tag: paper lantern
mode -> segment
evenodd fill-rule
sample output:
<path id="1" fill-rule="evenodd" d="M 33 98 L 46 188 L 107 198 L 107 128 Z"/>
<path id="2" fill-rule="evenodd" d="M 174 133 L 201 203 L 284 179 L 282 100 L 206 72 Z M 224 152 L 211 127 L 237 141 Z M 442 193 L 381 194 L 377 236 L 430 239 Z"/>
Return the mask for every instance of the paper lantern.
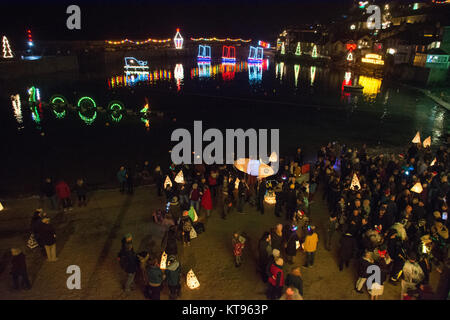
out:
<path id="1" fill-rule="evenodd" d="M 164 183 L 164 189 L 167 189 L 168 187 L 172 187 L 172 183 L 169 177 L 167 175 Z"/>
<path id="2" fill-rule="evenodd" d="M 423 143 L 423 147 L 426 148 L 431 146 L 431 136 L 430 136 L 424 140 Z"/>
<path id="3" fill-rule="evenodd" d="M 418 131 L 412 141 L 412 143 L 421 143 L 420 135 L 419 131 Z"/>
<path id="4" fill-rule="evenodd" d="M 430 165 L 430 166 L 434 166 L 436 162 L 436 158 L 434 158 Z"/>
<path id="5" fill-rule="evenodd" d="M 200 287 L 200 284 L 192 269 L 191 268 L 187 274 L 187 286 L 191 289 L 195 289 Z"/>
<path id="6" fill-rule="evenodd" d="M 296 244 L 296 249 L 299 249 L 300 247 L 300 243 L 297 239 Z"/>
<path id="7" fill-rule="evenodd" d="M 360 190 L 361 188 L 361 186 L 358 178 L 356 174 L 356 172 L 353 176 L 350 188 L 352 190 Z M 357 187 L 359 188 L 356 188 Z"/>
<path id="8" fill-rule="evenodd" d="M 175 182 L 182 184 L 186 183 L 185 182 L 184 177 L 182 170 L 180 170 L 180 172 L 176 175 L 175 180 Z"/>
<path id="9" fill-rule="evenodd" d="M 273 152 L 272 152 L 269 158 L 269 161 L 272 162 L 276 162 L 278 161 L 278 157 L 275 151 Z"/>
<path id="10" fill-rule="evenodd" d="M 0 211 L 3 211 L 4 209 L 3 205 L 0 203 Z"/>
<path id="11" fill-rule="evenodd" d="M 274 205 L 272 204 L 276 204 L 276 197 L 274 192 L 272 191 L 267 191 L 264 197 L 264 201 L 269 204 Z"/>
<path id="12" fill-rule="evenodd" d="M 167 257 L 168 257 L 165 251 L 162 254 L 161 258 L 160 267 L 161 270 L 165 270 L 167 266 Z"/>
<path id="13" fill-rule="evenodd" d="M 423 188 L 420 182 L 418 182 L 410 189 L 413 193 L 414 192 L 418 194 L 422 193 L 423 189 Z"/>
<path id="14" fill-rule="evenodd" d="M 238 178 L 236 178 L 235 183 L 235 188 L 238 189 L 240 181 Z"/>

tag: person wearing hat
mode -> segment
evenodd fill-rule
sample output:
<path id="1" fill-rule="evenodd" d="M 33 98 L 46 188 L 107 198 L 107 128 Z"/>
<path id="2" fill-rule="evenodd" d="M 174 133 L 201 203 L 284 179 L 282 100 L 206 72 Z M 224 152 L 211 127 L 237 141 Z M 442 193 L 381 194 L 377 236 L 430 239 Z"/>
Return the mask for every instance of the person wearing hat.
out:
<path id="1" fill-rule="evenodd" d="M 352 234 L 347 232 L 342 236 L 341 241 L 341 245 L 339 249 L 339 271 L 342 271 L 345 265 L 348 269 L 350 260 L 353 258 L 357 250 L 357 242 L 355 238 Z"/>
<path id="2" fill-rule="evenodd" d="M 283 266 L 284 262 L 282 258 L 277 257 L 274 262 L 269 268 L 270 274 L 268 281 L 268 285 L 267 298 L 271 300 L 275 300 L 280 298 L 282 294 L 282 290 L 284 285 L 284 275 Z"/>
<path id="3" fill-rule="evenodd" d="M 167 262 L 167 267 L 165 271 L 167 282 L 168 287 L 170 292 L 169 297 L 170 300 L 174 300 L 181 296 L 181 286 L 180 282 L 181 276 L 181 266 L 175 255 L 169 255 Z"/>
<path id="4" fill-rule="evenodd" d="M 14 289 L 18 290 L 22 288 L 26 290 L 31 289 L 31 285 L 28 276 L 25 256 L 21 250 L 17 248 L 11 248 L 12 260 L 11 259 L 12 265 L 11 272 L 12 280 L 13 278 Z"/>

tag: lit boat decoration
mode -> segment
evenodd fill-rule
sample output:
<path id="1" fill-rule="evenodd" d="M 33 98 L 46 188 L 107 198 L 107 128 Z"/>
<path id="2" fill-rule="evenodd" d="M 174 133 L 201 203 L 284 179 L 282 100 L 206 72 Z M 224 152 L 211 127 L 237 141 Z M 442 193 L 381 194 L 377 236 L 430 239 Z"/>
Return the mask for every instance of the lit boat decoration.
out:
<path id="1" fill-rule="evenodd" d="M 129 72 L 148 71 L 149 68 L 147 64 L 149 63 L 146 61 L 140 61 L 133 57 L 125 57 L 124 59 L 125 61 L 124 70 Z"/>

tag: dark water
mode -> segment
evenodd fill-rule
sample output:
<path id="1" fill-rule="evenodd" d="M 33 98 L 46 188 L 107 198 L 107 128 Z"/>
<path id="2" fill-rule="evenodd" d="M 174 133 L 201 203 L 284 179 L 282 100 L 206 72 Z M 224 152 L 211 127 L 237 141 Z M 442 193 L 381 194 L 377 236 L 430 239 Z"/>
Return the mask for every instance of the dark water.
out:
<path id="1" fill-rule="evenodd" d="M 299 144 L 311 155 L 319 146 L 330 141 L 338 141 L 358 145 L 366 142 L 369 147 L 379 146 L 389 149 L 405 146 L 419 129 L 423 139 L 431 134 L 434 145 L 447 133 L 449 123 L 448 114 L 429 99 L 418 93 L 386 82 L 380 78 L 308 65 L 266 61 L 261 66 L 238 61 L 235 65 L 223 65 L 215 60 L 211 65 L 188 61 L 149 61 L 149 73 L 125 77 L 123 65 L 110 66 L 107 73 L 59 74 L 0 82 L 0 130 L 2 141 L 0 195 L 35 192 L 44 176 L 67 179 L 72 184 L 77 177 L 84 177 L 93 185 L 101 186 L 115 184 L 115 171 L 122 163 L 133 167 L 148 159 L 152 165 L 168 162 L 170 155 L 168 151 L 174 146 L 170 141 L 171 131 L 181 127 L 192 130 L 194 120 L 203 120 L 203 128 L 279 128 L 281 153 L 292 153 Z M 98 107 L 96 119 L 89 125 L 80 118 L 76 105 L 81 96 L 93 97 Z M 64 118 L 58 119 L 48 103 L 54 94 L 63 95 L 74 108 L 67 108 Z M 31 85 L 39 89 L 42 105 L 36 109 L 39 116 L 39 124 L 28 105 L 28 89 Z M 123 113 L 120 122 L 113 122 L 110 111 L 103 111 L 112 100 L 120 100 L 128 111 Z M 351 94 L 343 91 L 343 85 L 356 82 L 364 86 L 362 94 Z M 151 116 L 147 125 L 138 113 L 145 105 L 145 97 L 150 102 Z M 18 93 L 21 98 L 21 108 L 14 110 L 9 96 Z M 92 110 L 87 109 L 82 111 L 85 117 L 92 116 Z"/>

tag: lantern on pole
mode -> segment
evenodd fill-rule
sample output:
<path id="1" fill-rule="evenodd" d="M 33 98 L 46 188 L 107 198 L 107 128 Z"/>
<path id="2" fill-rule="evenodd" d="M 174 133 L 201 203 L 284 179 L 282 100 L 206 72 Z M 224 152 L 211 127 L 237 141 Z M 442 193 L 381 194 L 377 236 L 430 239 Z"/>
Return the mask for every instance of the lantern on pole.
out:
<path id="1" fill-rule="evenodd" d="M 200 283 L 194 273 L 192 269 L 191 268 L 187 274 L 187 286 L 191 289 L 195 289 L 200 287 Z"/>
<path id="2" fill-rule="evenodd" d="M 423 142 L 423 147 L 426 148 L 431 146 L 431 136 L 427 137 Z"/>
<path id="3" fill-rule="evenodd" d="M 430 166 L 434 166 L 436 162 L 436 158 L 434 158 L 430 165 Z"/>
<path id="4" fill-rule="evenodd" d="M 418 182 L 410 189 L 413 193 L 414 192 L 418 194 L 422 193 L 423 189 L 423 188 L 420 182 Z"/>
<path id="5" fill-rule="evenodd" d="M 418 131 L 412 141 L 412 143 L 421 143 L 420 134 L 420 132 Z"/>
<path id="6" fill-rule="evenodd" d="M 169 177 L 167 175 L 164 183 L 164 189 L 167 189 L 168 187 L 172 187 L 172 183 Z"/>
<path id="7" fill-rule="evenodd" d="M 161 270 L 165 270 L 167 267 L 167 259 L 168 257 L 165 251 L 162 254 L 161 258 L 160 267 Z"/>
<path id="8" fill-rule="evenodd" d="M 356 172 L 353 176 L 350 188 L 352 190 L 360 190 L 361 188 L 361 186 L 358 178 L 356 174 Z"/>
<path id="9" fill-rule="evenodd" d="M 184 176 L 182 170 L 180 170 L 180 172 L 176 175 L 175 180 L 176 183 L 184 184 L 185 183 Z"/>

